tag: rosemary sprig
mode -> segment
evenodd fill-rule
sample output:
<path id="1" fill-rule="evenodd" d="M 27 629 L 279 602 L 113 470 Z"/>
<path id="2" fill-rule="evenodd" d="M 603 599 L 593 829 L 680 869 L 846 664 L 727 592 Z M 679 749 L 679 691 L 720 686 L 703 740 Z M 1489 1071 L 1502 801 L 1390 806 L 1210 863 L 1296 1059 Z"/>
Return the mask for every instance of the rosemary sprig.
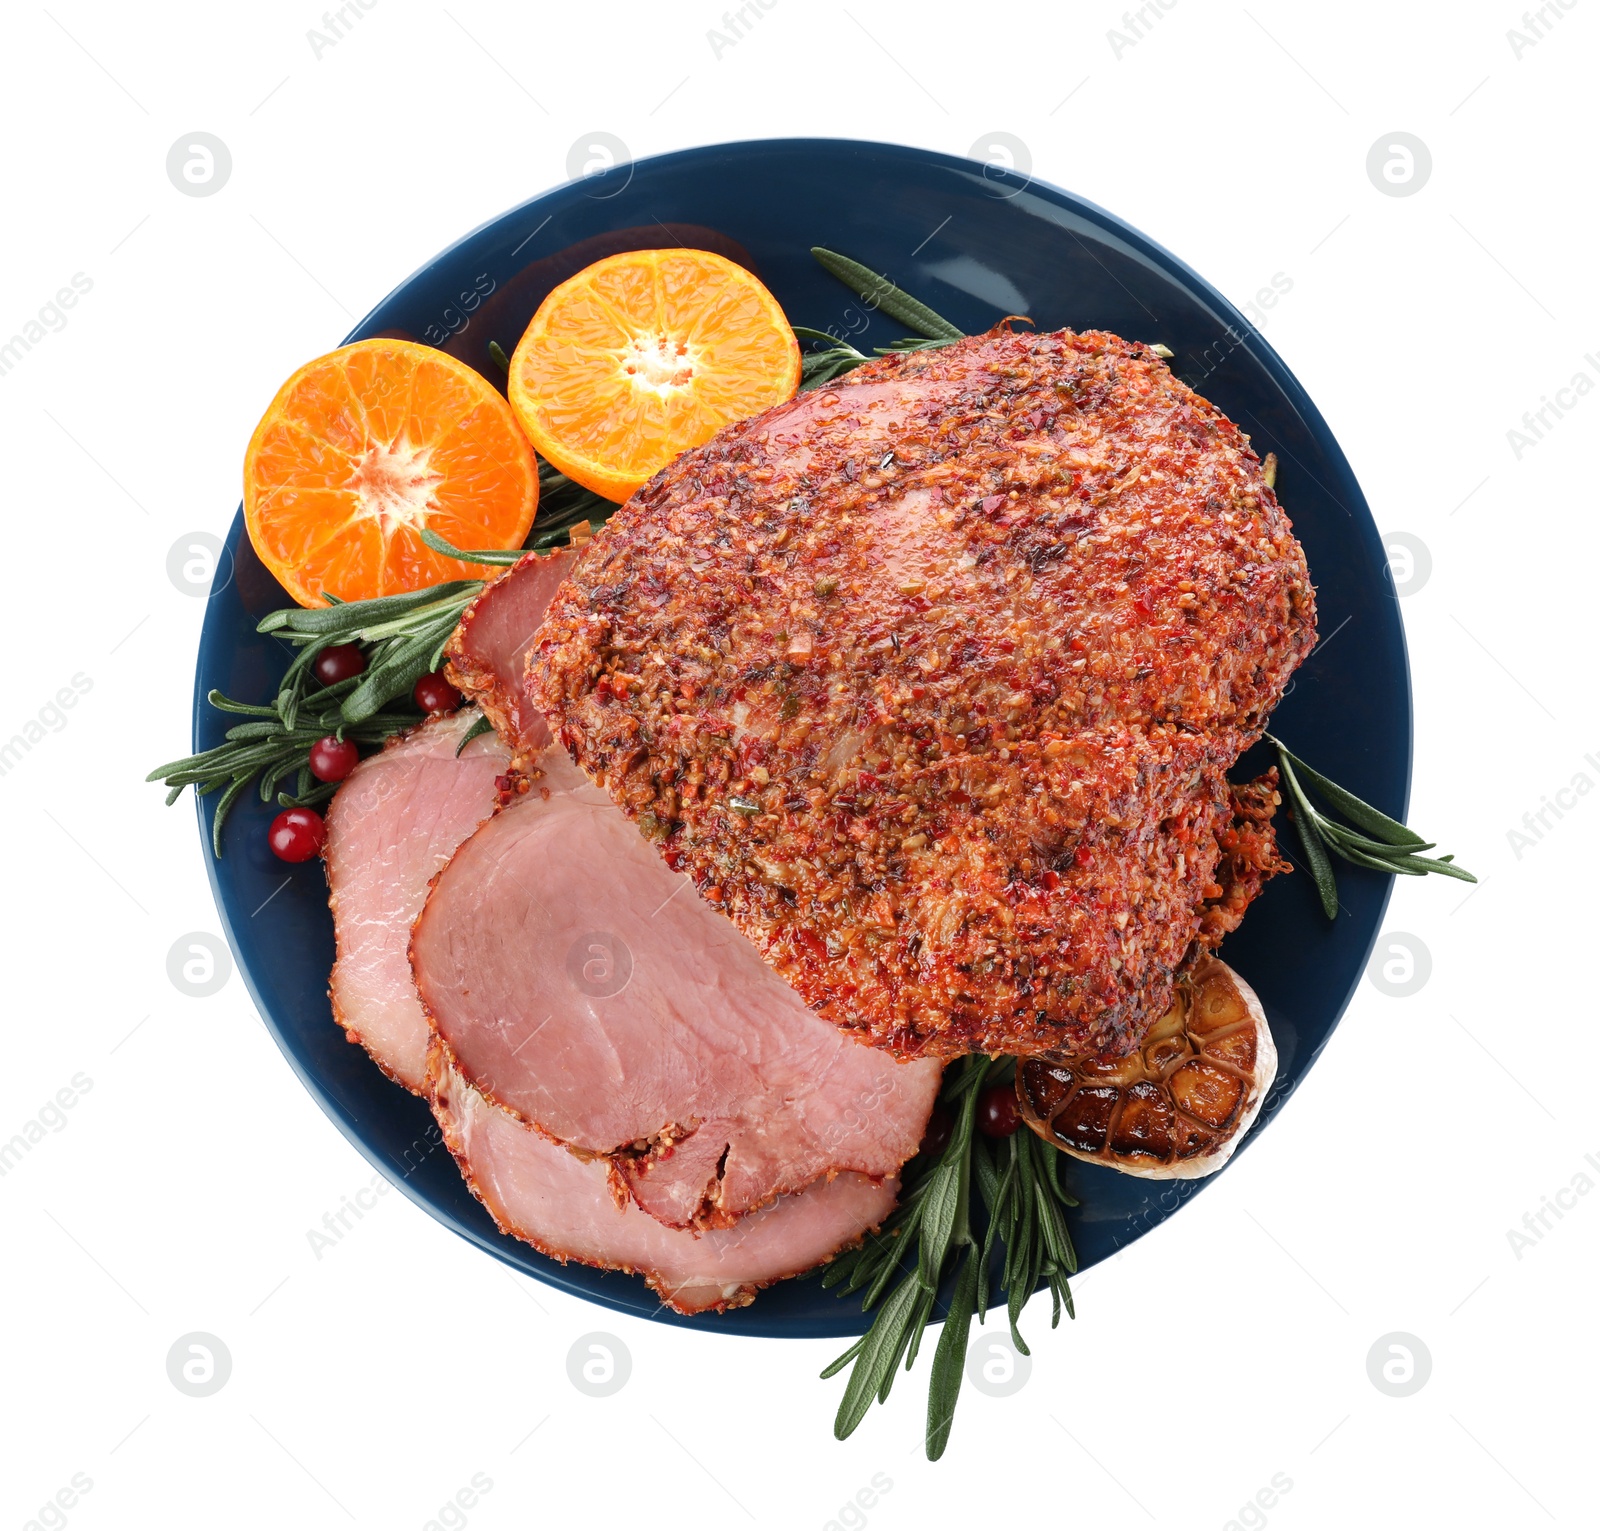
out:
<path id="1" fill-rule="evenodd" d="M 874 349 L 874 356 L 943 347 L 966 337 L 956 326 L 863 264 L 821 247 L 813 247 L 812 253 L 819 263 L 858 295 L 868 307 L 877 308 L 914 331 L 914 335 Z M 819 387 L 873 358 L 841 338 L 809 326 L 793 325 L 794 334 L 801 340 L 821 343 L 824 349 L 805 352 L 802 356 L 801 392 Z"/>
<path id="2" fill-rule="evenodd" d="M 1330 920 L 1336 918 L 1340 907 L 1329 853 L 1357 866 L 1398 875 L 1422 876 L 1433 873 L 1476 884 L 1476 876 L 1454 863 L 1453 855 L 1431 858 L 1420 854 L 1436 846 L 1308 766 L 1272 734 L 1265 735 L 1278 753 L 1281 778 L 1289 794 L 1295 824 L 1324 912 Z M 1341 823 L 1317 807 L 1307 791 L 1308 786 L 1349 823 Z"/>
<path id="3" fill-rule="evenodd" d="M 481 735 L 492 732 L 494 726 L 488 715 L 480 715 L 474 723 L 470 725 L 458 745 L 455 753 L 458 759 L 468 744 Z"/>
<path id="4" fill-rule="evenodd" d="M 1029 1353 L 1016 1324 L 1031 1292 L 1043 1281 L 1053 1294 L 1052 1328 L 1059 1324 L 1062 1308 L 1073 1314 L 1068 1278 L 1078 1268 L 1063 1210 L 1077 1205 L 1060 1184 L 1057 1152 L 1025 1128 L 993 1145 L 975 1131 L 977 1104 L 985 1083 L 1008 1067 L 1010 1061 L 971 1056 L 951 1067 L 943 1095 L 957 1115 L 951 1138 L 938 1160 L 918 1174 L 884 1228 L 826 1268 L 821 1284 L 851 1293 L 865 1289 L 863 1308 L 878 1310 L 867 1334 L 823 1371 L 824 1379 L 852 1366 L 835 1422 L 835 1436 L 842 1441 L 858 1427 L 873 1402 L 887 1400 L 900 1362 L 910 1371 L 946 1272 L 955 1267 L 955 1286 L 930 1373 L 925 1449 L 929 1460 L 938 1460 L 946 1448 L 960 1390 L 973 1317 L 988 1317 L 992 1252 L 1003 1246 L 1004 1258 L 999 1294 L 1005 1299 L 1014 1345 Z M 971 1223 L 971 1197 L 976 1178 L 989 1220 L 981 1241 Z"/>
<path id="5" fill-rule="evenodd" d="M 800 391 L 805 391 L 822 385 L 851 370 L 872 358 L 858 350 L 847 341 L 804 325 L 791 325 L 797 339 L 823 343 L 823 350 L 802 351 Z"/>
<path id="6" fill-rule="evenodd" d="M 356 685 L 355 677 L 301 697 L 295 724 L 288 723 L 276 707 L 254 707 L 238 703 L 213 690 L 207 700 L 220 710 L 253 718 L 228 730 L 224 744 L 157 768 L 145 779 L 165 782 L 169 806 L 191 784 L 200 796 L 219 789 L 224 791 L 213 821 L 212 842 L 215 855 L 222 856 L 222 828 L 232 807 L 253 781 L 257 781 L 262 802 L 271 802 L 275 794 L 280 807 L 311 806 L 331 796 L 337 784 L 314 782 L 307 763 L 309 750 L 317 740 L 330 735 L 367 744 L 379 743 L 392 733 L 415 725 L 421 718 L 416 710 L 373 713 L 354 725 L 344 722 L 342 704 Z M 278 791 L 279 783 L 292 774 L 296 777 L 294 792 Z"/>
<path id="7" fill-rule="evenodd" d="M 419 534 L 421 541 L 431 550 L 458 561 L 491 567 L 508 568 L 521 561 L 527 554 L 527 548 L 462 550 L 450 543 L 429 528 L 422 528 Z"/>
<path id="8" fill-rule="evenodd" d="M 914 335 L 873 349 L 876 356 L 944 347 L 967 337 L 959 328 L 867 266 L 819 246 L 810 251 L 822 266 L 851 289 L 870 308 L 878 308 L 914 331 Z M 803 353 L 801 391 L 819 386 L 871 359 L 838 336 L 806 326 L 792 325 L 797 338 L 824 343 L 825 350 Z M 1170 360 L 1175 352 L 1159 341 L 1149 347 L 1156 356 Z"/>
<path id="9" fill-rule="evenodd" d="M 274 611 L 259 623 L 257 631 L 277 634 L 299 649 L 268 707 L 237 702 L 213 689 L 207 700 L 220 710 L 250 717 L 253 721 L 229 729 L 222 745 L 158 767 L 145 779 L 167 785 L 169 806 L 191 784 L 199 797 L 222 789 L 212 828 L 213 852 L 221 857 L 224 826 L 232 809 L 252 781 L 258 781 L 262 802 L 272 802 L 275 792 L 280 806 L 310 806 L 332 795 L 334 785 L 316 783 L 309 772 L 309 751 L 316 741 L 328 735 L 372 745 L 419 722 L 422 714 L 411 705 L 410 694 L 418 679 L 439 667 L 444 645 L 469 602 L 483 589 L 484 581 L 466 579 L 402 595 L 314 608 L 287 608 Z M 327 687 L 316 680 L 313 665 L 324 649 L 351 643 L 361 645 L 367 662 L 363 673 Z M 294 773 L 295 792 L 278 792 L 278 783 Z"/>
<path id="10" fill-rule="evenodd" d="M 445 644 L 467 606 L 484 589 L 484 580 L 458 580 L 397 596 L 335 604 L 322 608 L 285 608 L 271 613 L 258 624 L 258 632 L 277 634 L 300 650 L 286 673 L 275 704 L 285 724 L 293 728 L 316 657 L 329 647 L 357 643 L 366 651 L 367 667 L 338 707 L 344 725 L 361 724 L 394 699 L 407 694 L 421 677 L 439 668 Z"/>
<path id="11" fill-rule="evenodd" d="M 251 783 L 257 781 L 262 801 L 288 806 L 313 806 L 332 795 L 335 785 L 316 783 L 309 773 L 308 754 L 315 741 L 330 735 L 372 745 L 421 721 L 410 701 L 417 680 L 441 667 L 445 643 L 487 580 L 466 578 L 395 596 L 344 603 L 331 596 L 325 608 L 288 607 L 271 612 L 258 625 L 257 632 L 275 634 L 297 650 L 269 706 L 241 703 L 213 690 L 207 698 L 214 707 L 253 719 L 230 729 L 221 745 L 159 767 L 145 779 L 167 785 L 169 806 L 188 785 L 200 796 L 222 792 L 212 826 L 213 853 L 222 856 L 223 828 L 232 809 Z M 464 562 L 499 568 L 514 564 L 530 549 L 551 547 L 566 541 L 579 521 L 597 525 L 618 508 L 540 461 L 541 496 L 535 534 L 521 550 L 459 550 L 426 528 L 421 538 L 431 549 Z M 325 688 L 316 678 L 314 665 L 325 649 L 353 643 L 362 647 L 367 666 L 361 675 Z M 278 788 L 292 774 L 294 792 Z"/>

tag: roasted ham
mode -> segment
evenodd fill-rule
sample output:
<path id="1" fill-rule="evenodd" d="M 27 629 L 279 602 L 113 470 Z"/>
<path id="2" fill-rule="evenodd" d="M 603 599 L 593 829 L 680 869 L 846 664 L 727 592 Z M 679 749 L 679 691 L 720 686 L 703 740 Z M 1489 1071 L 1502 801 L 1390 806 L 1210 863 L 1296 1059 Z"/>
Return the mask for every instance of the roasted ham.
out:
<path id="1" fill-rule="evenodd" d="M 554 747 L 534 759 L 535 785 L 465 842 L 438 879 L 412 935 L 411 955 L 418 991 L 452 1062 L 486 1097 L 585 1158 L 605 1160 L 614 1190 L 672 1228 L 723 1228 L 780 1197 L 845 1172 L 886 1180 L 916 1151 L 940 1080 L 935 1063 L 906 1064 L 852 1042 L 814 1014 L 762 961 L 746 939 L 669 870 L 607 798 Z"/>
<path id="2" fill-rule="evenodd" d="M 1302 550 L 1245 436 L 1146 347 L 1104 334 L 994 332 L 937 350 L 885 357 L 718 435 L 665 468 L 607 522 L 555 597 L 529 660 L 533 695 L 579 764 L 823 1017 L 901 1055 L 950 1057 L 971 1051 L 1121 1056 L 1170 1006 L 1175 981 L 1231 925 L 1277 863 L 1268 822 L 1251 819 L 1249 861 L 1223 855 L 1236 837 L 1227 769 L 1256 738 L 1315 637 L 1314 598 Z"/>

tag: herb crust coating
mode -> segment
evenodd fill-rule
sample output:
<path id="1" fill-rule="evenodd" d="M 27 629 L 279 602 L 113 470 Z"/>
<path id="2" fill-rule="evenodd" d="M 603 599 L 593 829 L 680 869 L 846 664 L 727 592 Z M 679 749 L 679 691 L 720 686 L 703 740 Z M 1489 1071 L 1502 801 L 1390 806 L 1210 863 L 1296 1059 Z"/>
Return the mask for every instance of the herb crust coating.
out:
<path id="1" fill-rule="evenodd" d="M 890 356 L 724 431 L 664 469 L 608 522 L 559 589 L 527 661 L 531 693 L 574 758 L 820 1014 L 863 1039 L 908 1056 L 995 1053 L 1124 1056 L 1169 1007 L 1176 977 L 1229 930 L 1278 863 L 1270 823 L 1273 782 L 1231 789 L 1225 773 L 1260 731 L 1315 637 L 1315 602 L 1303 553 L 1246 437 L 1147 347 L 1103 332 L 1016 334 L 1004 328 L 938 350 Z"/>

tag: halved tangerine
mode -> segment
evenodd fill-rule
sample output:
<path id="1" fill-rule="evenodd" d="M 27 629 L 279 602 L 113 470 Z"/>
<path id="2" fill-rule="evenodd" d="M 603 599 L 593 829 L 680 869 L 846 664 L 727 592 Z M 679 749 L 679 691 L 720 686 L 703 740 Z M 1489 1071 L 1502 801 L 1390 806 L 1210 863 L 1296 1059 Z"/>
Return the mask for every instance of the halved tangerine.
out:
<path id="1" fill-rule="evenodd" d="M 484 569 L 435 554 L 420 539 L 427 528 L 459 548 L 519 548 L 535 517 L 539 480 L 534 455 L 505 399 L 479 374 L 447 354 L 417 343 L 381 337 L 348 345 L 302 367 L 280 389 L 251 438 L 244 465 L 244 504 L 247 529 L 258 556 L 301 606 L 321 606 L 325 595 L 349 601 L 410 591 L 451 579 L 483 577 Z"/>
<path id="2" fill-rule="evenodd" d="M 511 359 L 508 393 L 519 420 L 540 454 L 569 477 L 608 499 L 622 502 L 681 452 L 704 443 L 724 425 L 756 414 L 793 396 L 800 378 L 799 346 L 779 304 L 753 274 L 722 256 L 694 249 L 656 249 L 622 253 L 597 261 L 553 290 L 538 309 Z"/>

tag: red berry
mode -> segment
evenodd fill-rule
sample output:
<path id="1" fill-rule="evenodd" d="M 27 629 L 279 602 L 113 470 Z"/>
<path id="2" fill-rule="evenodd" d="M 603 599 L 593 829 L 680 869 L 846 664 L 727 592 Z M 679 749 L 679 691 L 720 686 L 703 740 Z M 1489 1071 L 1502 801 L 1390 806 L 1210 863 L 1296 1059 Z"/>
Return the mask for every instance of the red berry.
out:
<path id="1" fill-rule="evenodd" d="M 350 775 L 359 760 L 359 752 L 355 742 L 330 735 L 316 742 L 309 751 L 309 770 L 318 780 L 329 783 L 342 781 Z"/>
<path id="2" fill-rule="evenodd" d="M 1013 1135 L 1021 1125 L 1022 1121 L 1013 1084 L 997 1084 L 984 1090 L 980 1096 L 977 1107 L 977 1125 L 984 1134 L 992 1138 L 1004 1138 Z"/>
<path id="3" fill-rule="evenodd" d="M 363 673 L 366 668 L 366 659 L 359 645 L 352 643 L 325 648 L 313 662 L 312 668 L 318 680 L 325 686 L 330 686 Z"/>
<path id="4" fill-rule="evenodd" d="M 935 1102 L 918 1150 L 919 1155 L 929 1159 L 936 1159 L 947 1145 L 953 1132 L 954 1118 L 948 1109 L 940 1102 Z"/>
<path id="5" fill-rule="evenodd" d="M 446 680 L 442 672 L 432 672 L 421 677 L 414 686 L 413 697 L 416 705 L 426 713 L 437 713 L 450 711 L 461 705 L 463 698 L 460 692 Z"/>
<path id="6" fill-rule="evenodd" d="M 325 838 L 325 826 L 322 817 L 312 809 L 302 807 L 288 808 L 277 815 L 270 826 L 268 836 L 271 849 L 279 859 L 293 863 L 304 862 L 319 854 Z"/>

